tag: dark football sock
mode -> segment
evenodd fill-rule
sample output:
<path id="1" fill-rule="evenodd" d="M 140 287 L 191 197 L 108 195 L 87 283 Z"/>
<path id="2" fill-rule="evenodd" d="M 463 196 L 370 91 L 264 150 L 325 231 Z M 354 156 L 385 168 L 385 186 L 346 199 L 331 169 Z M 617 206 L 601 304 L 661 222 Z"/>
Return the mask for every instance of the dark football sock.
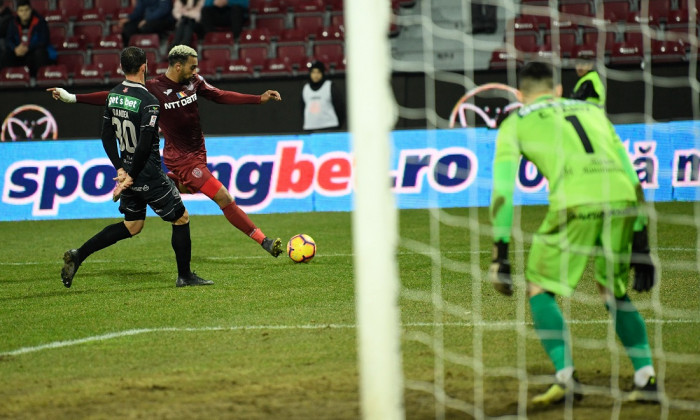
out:
<path id="1" fill-rule="evenodd" d="M 255 225 L 244 211 L 238 207 L 236 203 L 233 202 L 222 209 L 225 216 L 230 223 L 242 232 L 256 241 L 256 242 L 261 243 L 265 236 Z M 259 235 L 253 235 L 258 231 Z"/>
<path id="2" fill-rule="evenodd" d="M 106 227 L 83 244 L 78 250 L 81 262 L 93 253 L 112 245 L 121 240 L 129 238 L 132 236 L 125 224 L 121 222 Z"/>
<path id="3" fill-rule="evenodd" d="M 178 276 L 186 276 L 190 274 L 191 248 L 191 240 L 189 223 L 182 225 L 173 225 L 171 244 L 175 254 L 178 272 Z"/>

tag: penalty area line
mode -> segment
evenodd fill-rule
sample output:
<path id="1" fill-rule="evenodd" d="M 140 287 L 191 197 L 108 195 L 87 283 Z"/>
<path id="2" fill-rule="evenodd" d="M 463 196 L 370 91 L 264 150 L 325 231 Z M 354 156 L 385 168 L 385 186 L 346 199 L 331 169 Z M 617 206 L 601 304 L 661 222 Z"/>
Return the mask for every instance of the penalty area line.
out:
<path id="1" fill-rule="evenodd" d="M 56 341 L 35 346 L 30 346 L 0 353 L 0 357 L 14 356 L 52 349 L 74 346 L 93 342 L 97 342 L 149 333 L 176 332 L 238 331 L 265 330 L 312 330 L 335 329 L 356 329 L 356 324 L 308 324 L 306 325 L 264 325 L 204 327 L 168 327 L 132 329 L 76 339 Z M 467 322 L 449 322 L 443 323 L 421 322 L 402 323 L 402 328 L 413 327 L 474 327 L 475 323 Z M 496 321 L 494 322 L 483 322 L 475 325 L 485 327 L 531 325 L 531 322 L 506 321 Z M 645 322 L 652 324 L 679 324 L 700 323 L 700 319 L 680 319 L 668 320 L 650 319 Z M 600 324 L 609 323 L 611 320 L 570 320 L 568 324 Z"/>

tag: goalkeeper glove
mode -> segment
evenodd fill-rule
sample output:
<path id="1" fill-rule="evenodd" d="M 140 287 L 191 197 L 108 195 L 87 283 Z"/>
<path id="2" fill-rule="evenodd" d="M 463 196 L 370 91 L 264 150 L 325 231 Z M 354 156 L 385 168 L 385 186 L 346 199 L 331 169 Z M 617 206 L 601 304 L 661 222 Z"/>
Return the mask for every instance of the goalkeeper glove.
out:
<path id="1" fill-rule="evenodd" d="M 494 287 L 498 292 L 507 296 L 511 296 L 513 293 L 513 285 L 511 275 L 511 267 L 508 258 L 508 244 L 500 240 L 494 244 L 494 250 L 492 262 L 489 271 L 489 279 L 492 283 Z"/>
<path id="2" fill-rule="evenodd" d="M 635 273 L 633 286 L 634 290 L 641 292 L 650 290 L 656 283 L 656 267 L 650 255 L 650 250 L 648 240 L 647 228 L 645 226 L 640 232 L 634 232 L 633 236 L 632 253 L 630 266 L 633 268 Z"/>

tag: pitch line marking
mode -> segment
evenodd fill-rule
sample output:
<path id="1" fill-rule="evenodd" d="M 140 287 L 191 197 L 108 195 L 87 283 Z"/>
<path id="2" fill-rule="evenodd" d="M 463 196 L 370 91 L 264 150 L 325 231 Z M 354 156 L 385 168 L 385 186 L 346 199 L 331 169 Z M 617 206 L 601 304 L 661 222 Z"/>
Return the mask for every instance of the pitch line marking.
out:
<path id="1" fill-rule="evenodd" d="M 170 327 L 133 329 L 86 337 L 78 339 L 57 341 L 35 346 L 24 347 L 14 350 L 0 353 L 0 357 L 14 356 L 36 352 L 44 350 L 60 348 L 124 337 L 133 336 L 147 333 L 170 332 L 192 332 L 225 331 L 274 330 L 311 330 L 334 329 L 356 329 L 356 324 L 321 324 L 311 325 L 306 325 L 261 325 L 218 327 Z M 403 328 L 410 327 L 473 327 L 475 323 L 462 322 L 432 323 L 428 322 L 414 322 L 401 324 Z M 700 319 L 682 319 L 668 320 L 650 319 L 645 322 L 652 324 L 681 324 L 700 323 Z M 485 322 L 477 324 L 483 326 L 504 326 L 531 325 L 532 322 L 503 321 L 501 322 Z M 600 324 L 609 323 L 611 320 L 570 320 L 568 324 Z"/>
<path id="2" fill-rule="evenodd" d="M 54 260 L 44 262 L 38 261 L 16 262 L 0 262 L 0 266 L 17 266 L 40 265 L 60 264 L 61 258 Z M 256 259 L 269 259 L 268 255 L 261 255 L 257 256 L 237 256 L 215 257 L 200 257 L 204 260 L 215 261 L 221 260 Z M 491 254 L 492 250 L 480 250 L 478 251 L 441 251 L 440 253 L 445 255 L 458 254 Z M 343 257 L 351 257 L 355 255 L 354 253 L 318 253 L 315 258 L 330 257 L 338 258 Z M 696 252 L 697 248 L 675 247 L 654 248 L 658 251 L 679 251 L 683 252 L 690 251 Z M 121 262 L 137 262 L 140 260 L 94 259 L 89 259 L 90 262 L 98 263 Z M 420 253 L 414 252 L 400 251 L 395 255 L 421 255 Z M 512 252 L 523 253 L 523 250 L 513 250 Z"/>

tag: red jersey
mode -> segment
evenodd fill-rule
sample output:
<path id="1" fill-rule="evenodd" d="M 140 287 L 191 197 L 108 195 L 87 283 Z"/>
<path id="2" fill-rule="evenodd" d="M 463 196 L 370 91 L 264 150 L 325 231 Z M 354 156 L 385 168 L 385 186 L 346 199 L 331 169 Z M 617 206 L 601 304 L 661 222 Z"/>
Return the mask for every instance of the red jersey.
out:
<path id="1" fill-rule="evenodd" d="M 161 105 L 160 109 L 159 126 L 165 139 L 165 145 L 163 154 L 166 167 L 171 162 L 176 162 L 190 155 L 206 156 L 206 151 L 198 107 L 198 100 L 200 96 L 217 103 L 228 104 L 260 104 L 261 100 L 260 95 L 251 95 L 221 90 L 207 83 L 201 75 L 194 75 L 189 82 L 183 84 L 172 81 L 164 74 L 146 81 L 146 86 L 149 92 L 156 97 Z M 108 92 L 97 92 L 92 94 L 80 94 L 76 95 L 77 102 L 104 105 L 107 97 Z"/>

